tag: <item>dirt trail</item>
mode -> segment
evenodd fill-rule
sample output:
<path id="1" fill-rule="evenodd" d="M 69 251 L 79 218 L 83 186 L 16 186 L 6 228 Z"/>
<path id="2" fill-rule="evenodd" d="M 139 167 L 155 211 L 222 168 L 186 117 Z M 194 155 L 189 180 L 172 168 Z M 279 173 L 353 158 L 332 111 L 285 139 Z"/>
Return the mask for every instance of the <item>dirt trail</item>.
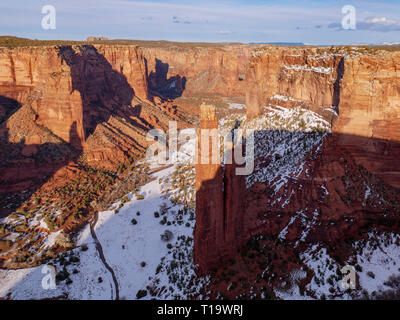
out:
<path id="1" fill-rule="evenodd" d="M 98 213 L 96 212 L 93 217 L 92 221 L 90 223 L 90 231 L 93 238 L 95 240 L 96 248 L 99 254 L 100 258 L 107 270 L 111 273 L 115 288 L 116 294 L 115 300 L 119 300 L 119 285 L 114 271 L 111 267 L 107 262 L 105 258 L 102 246 L 95 232 L 95 226 L 98 220 Z"/>

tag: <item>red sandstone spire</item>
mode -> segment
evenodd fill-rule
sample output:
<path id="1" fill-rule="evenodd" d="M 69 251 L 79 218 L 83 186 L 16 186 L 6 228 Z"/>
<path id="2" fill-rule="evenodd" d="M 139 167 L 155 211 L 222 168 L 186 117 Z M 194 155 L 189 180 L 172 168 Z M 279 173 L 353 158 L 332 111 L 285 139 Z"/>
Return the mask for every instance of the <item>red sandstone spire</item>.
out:
<path id="1" fill-rule="evenodd" d="M 202 105 L 200 115 L 200 128 L 198 131 L 198 162 L 196 166 L 196 223 L 194 235 L 194 262 L 199 265 L 199 269 L 200 273 L 204 273 L 215 267 L 217 267 L 236 255 L 238 246 L 241 245 L 242 233 L 242 220 L 244 212 L 243 202 L 245 191 L 244 176 L 237 176 L 235 173 L 235 164 L 227 165 L 223 168 L 220 163 L 212 163 L 212 156 L 213 147 L 219 152 L 219 140 L 217 136 L 217 144 L 212 146 L 211 140 L 216 137 L 211 138 L 206 135 L 210 132 L 202 129 L 218 129 L 218 120 L 216 116 L 214 106 Z M 210 139 L 209 144 L 209 152 L 203 153 L 208 149 L 202 150 L 201 144 L 204 139 Z"/>

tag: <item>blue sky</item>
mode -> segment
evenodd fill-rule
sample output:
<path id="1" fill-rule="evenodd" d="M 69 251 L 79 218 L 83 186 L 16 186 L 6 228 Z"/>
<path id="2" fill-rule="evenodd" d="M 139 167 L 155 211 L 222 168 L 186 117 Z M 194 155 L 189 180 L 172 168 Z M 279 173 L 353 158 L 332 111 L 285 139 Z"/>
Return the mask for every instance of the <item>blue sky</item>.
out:
<path id="1" fill-rule="evenodd" d="M 373 1 L 327 0 L 188 0 L 151 0 L 147 1 L 111 0 L 0 0 L 0 35 L 11 35 L 41 39 L 83 40 L 90 35 L 106 36 L 113 39 L 117 38 L 151 40 L 198 41 L 220 42 L 224 41 L 253 42 L 300 42 L 325 45 L 334 44 L 400 42 L 400 0 Z M 341 27 L 342 15 L 341 10 L 344 5 L 351 5 L 356 8 L 357 30 L 345 30 Z M 45 30 L 40 27 L 43 16 L 41 10 L 44 5 L 53 5 L 56 9 L 56 30 Z"/>

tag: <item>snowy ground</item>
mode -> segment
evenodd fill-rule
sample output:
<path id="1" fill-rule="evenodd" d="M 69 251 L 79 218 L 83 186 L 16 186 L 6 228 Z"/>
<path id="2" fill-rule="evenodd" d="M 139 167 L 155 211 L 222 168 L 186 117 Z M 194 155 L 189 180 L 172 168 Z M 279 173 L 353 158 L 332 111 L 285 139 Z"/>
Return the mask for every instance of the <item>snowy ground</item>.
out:
<path id="1" fill-rule="evenodd" d="M 143 299 L 153 298 L 152 294 L 160 299 L 175 299 L 192 297 L 201 298 L 200 290 L 207 281 L 206 278 L 195 278 L 195 272 L 192 260 L 193 234 L 195 219 L 193 210 L 185 209 L 182 204 L 170 200 L 172 195 L 180 191 L 168 187 L 168 182 L 176 178 L 176 166 L 171 166 L 152 174 L 153 181 L 143 186 L 139 192 L 144 198 L 139 200 L 131 193 L 126 196 L 131 200 L 123 204 L 116 202 L 109 211 L 99 212 L 95 232 L 104 252 L 105 260 L 115 273 L 118 283 L 120 299 L 136 299 L 139 290 L 147 290 Z M 79 261 L 67 264 L 66 269 L 69 275 L 66 280 L 58 282 L 56 289 L 43 290 L 41 280 L 47 275 L 42 273 L 43 266 L 18 270 L 0 270 L 0 296 L 16 299 L 36 299 L 62 296 L 67 293 L 69 299 L 116 299 L 116 288 L 111 275 L 102 262 L 90 232 L 90 227 L 86 226 L 79 235 L 76 243 L 79 247 L 69 252 L 72 256 L 79 257 Z M 193 146 L 193 141 L 188 141 L 181 149 L 177 156 L 179 165 L 188 164 L 190 150 Z M 189 201 L 193 201 L 194 194 L 194 177 L 192 168 L 192 179 L 187 179 Z M 172 238 L 167 241 L 160 236 L 168 230 L 172 233 Z M 63 264 L 55 260 L 57 273 L 63 270 Z M 50 246 L 54 234 L 50 234 L 46 242 Z M 148 159 L 150 163 L 155 159 Z M 67 254 L 67 261 L 71 255 Z"/>
<path id="2" fill-rule="evenodd" d="M 256 182 L 262 182 L 269 181 L 269 183 L 276 193 L 287 184 L 290 179 L 297 179 L 305 168 L 306 159 L 311 152 L 316 153 L 324 138 L 331 129 L 329 123 L 316 113 L 300 107 L 292 108 L 287 108 L 280 106 L 270 105 L 265 108 L 265 115 L 246 122 L 245 116 L 232 118 L 233 117 L 227 117 L 221 120 L 220 124 L 222 128 L 226 127 L 231 128 L 237 119 L 241 122 L 240 128 L 249 130 L 250 129 L 255 130 L 255 159 L 263 159 L 269 162 L 268 164 L 256 162 L 254 172 L 247 177 L 247 186 L 249 187 Z M 280 199 L 283 207 L 286 200 L 290 200 L 290 195 L 285 199 Z"/>
<path id="3" fill-rule="evenodd" d="M 370 293 L 384 291 L 390 288 L 384 284 L 391 275 L 400 275 L 400 236 L 392 233 L 386 233 L 370 232 L 366 240 L 358 241 L 353 245 L 355 249 L 359 251 L 357 255 L 357 264 L 361 267 L 358 273 L 360 287 Z"/>

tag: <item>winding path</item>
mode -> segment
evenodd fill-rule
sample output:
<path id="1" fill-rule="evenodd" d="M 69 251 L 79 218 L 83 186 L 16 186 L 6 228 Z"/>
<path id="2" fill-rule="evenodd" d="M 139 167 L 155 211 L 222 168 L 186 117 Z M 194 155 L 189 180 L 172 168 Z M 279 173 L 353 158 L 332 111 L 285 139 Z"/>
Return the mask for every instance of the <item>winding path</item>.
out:
<path id="1" fill-rule="evenodd" d="M 95 232 L 95 225 L 97 224 L 98 218 L 98 213 L 96 212 L 93 217 L 92 221 L 90 223 L 90 231 L 93 239 L 94 239 L 96 246 L 97 251 L 98 251 L 100 258 L 107 270 L 111 273 L 112 277 L 115 287 L 116 295 L 115 300 L 119 300 L 119 285 L 114 271 L 111 267 L 107 262 L 105 258 L 102 246 Z"/>

